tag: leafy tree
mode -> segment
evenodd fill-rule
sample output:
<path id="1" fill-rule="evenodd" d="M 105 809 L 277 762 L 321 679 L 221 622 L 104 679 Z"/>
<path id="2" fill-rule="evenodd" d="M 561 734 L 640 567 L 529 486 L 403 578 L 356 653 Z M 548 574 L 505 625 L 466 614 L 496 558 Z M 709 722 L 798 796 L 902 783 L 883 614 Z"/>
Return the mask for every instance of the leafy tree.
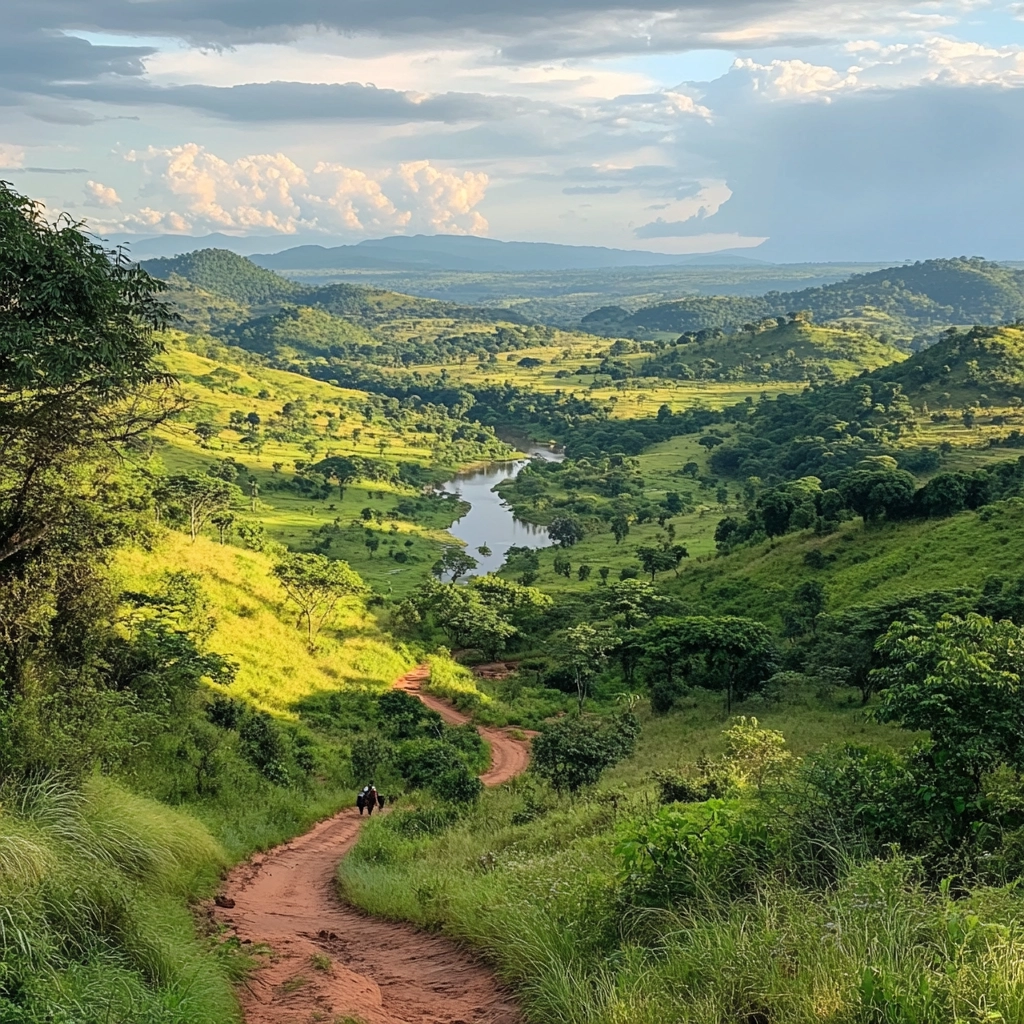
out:
<path id="1" fill-rule="evenodd" d="M 973 613 L 962 618 L 946 615 L 935 623 L 894 623 L 878 643 L 881 666 L 874 671 L 876 686 L 884 692 L 875 714 L 879 721 L 895 723 L 907 729 L 930 733 L 932 757 L 942 776 L 954 776 L 966 781 L 976 791 L 984 774 L 1002 762 L 1020 770 L 1024 765 L 1024 630 L 1010 622 L 996 622 Z"/>
<path id="2" fill-rule="evenodd" d="M 665 506 L 668 511 L 674 515 L 683 511 L 683 502 L 678 492 L 671 491 L 666 493 L 665 502 Z"/>
<path id="3" fill-rule="evenodd" d="M 623 514 L 617 514 L 611 521 L 611 529 L 615 538 L 616 544 L 620 544 L 630 532 L 630 526 L 628 517 Z"/>
<path id="4" fill-rule="evenodd" d="M 581 711 L 589 688 L 589 682 L 599 671 L 608 653 L 615 645 L 615 638 L 606 631 L 598 629 L 588 623 L 581 623 L 569 628 L 565 631 L 560 661 L 571 671 L 577 692 L 578 704 Z"/>
<path id="5" fill-rule="evenodd" d="M 168 324 L 168 310 L 158 297 L 163 286 L 134 264 L 125 252 L 109 253 L 85 235 L 65 216 L 49 224 L 39 206 L 0 182 L 0 564 L 24 552 L 27 557 L 77 520 L 79 530 L 104 489 L 87 468 L 98 458 L 116 456 L 120 446 L 137 441 L 182 404 L 173 391 L 174 383 L 154 362 L 164 345 L 156 330 Z"/>
<path id="6" fill-rule="evenodd" d="M 365 538 L 364 545 L 368 550 L 370 558 L 372 559 L 375 553 L 379 548 L 381 543 L 379 538 L 371 534 Z"/>
<path id="7" fill-rule="evenodd" d="M 197 436 L 202 447 L 207 447 L 209 441 L 219 433 L 215 425 L 204 421 L 196 424 L 193 432 Z"/>
<path id="8" fill-rule="evenodd" d="M 422 702 L 410 694 L 398 689 L 390 689 L 377 698 L 377 718 L 389 734 L 398 739 L 409 739 L 417 733 L 420 723 L 427 715 L 428 710 Z"/>
<path id="9" fill-rule="evenodd" d="M 359 477 L 359 466 L 355 460 L 341 456 L 331 456 L 315 464 L 313 469 L 322 474 L 328 479 L 336 481 L 338 487 L 339 499 L 344 499 L 345 487 Z"/>
<path id="10" fill-rule="evenodd" d="M 767 681 L 777 668 L 777 652 L 771 633 L 763 624 L 747 618 L 730 616 L 716 617 L 693 616 L 680 618 L 660 617 L 641 630 L 638 639 L 646 660 L 654 664 L 658 672 L 652 691 L 652 706 L 659 711 L 667 711 L 679 695 L 680 683 L 676 673 L 682 669 L 693 685 L 726 691 L 726 711 L 731 711 L 734 696 L 744 696 L 755 691 Z"/>
<path id="11" fill-rule="evenodd" d="M 240 500 L 241 493 L 238 487 L 219 478 L 193 473 L 173 476 L 164 482 L 158 493 L 173 506 L 180 509 L 184 520 L 188 527 L 193 543 L 202 529 L 215 515 L 227 512 L 234 501 Z"/>
<path id="12" fill-rule="evenodd" d="M 548 781 L 557 791 L 575 793 L 585 786 L 596 783 L 604 771 L 632 753 L 639 733 L 639 724 L 631 712 L 626 712 L 602 724 L 588 717 L 567 717 L 548 727 L 532 743 L 530 770 Z"/>
<path id="13" fill-rule="evenodd" d="M 462 576 L 474 569 L 479 564 L 477 559 L 470 555 L 462 548 L 454 546 L 449 546 L 444 548 L 441 558 L 436 561 L 431 568 L 431 574 L 439 579 L 446 575 L 450 575 L 453 584 Z"/>
<path id="14" fill-rule="evenodd" d="M 590 578 L 592 571 L 592 567 L 589 565 L 584 563 L 579 565 L 577 572 L 578 579 L 582 582 L 586 582 Z"/>
<path id="15" fill-rule="evenodd" d="M 639 546 L 636 551 L 637 556 L 645 572 L 650 573 L 652 584 L 657 572 L 664 571 L 675 568 L 678 564 L 679 559 L 674 556 L 672 552 L 659 548 L 647 546 Z"/>
<path id="16" fill-rule="evenodd" d="M 584 537 L 585 532 L 581 521 L 575 515 L 558 515 L 552 521 L 548 528 L 549 537 L 556 542 L 559 546 L 564 548 L 573 546 Z"/>
<path id="17" fill-rule="evenodd" d="M 557 553 L 553 561 L 553 567 L 555 574 L 564 576 L 567 580 L 570 576 L 572 567 L 570 560 L 565 554 Z"/>
<path id="18" fill-rule="evenodd" d="M 233 513 L 229 511 L 223 511 L 215 513 L 211 518 L 211 521 L 218 531 L 220 544 L 224 545 L 226 535 L 230 530 L 235 521 L 235 517 Z"/>
<path id="19" fill-rule="evenodd" d="M 902 470 L 880 472 L 871 470 L 855 470 L 841 480 L 838 487 L 848 507 L 860 515 L 866 525 L 884 518 L 891 519 L 902 519 L 911 513 L 916 484 L 912 475 Z"/>
<path id="20" fill-rule="evenodd" d="M 364 593 L 366 588 L 361 578 L 343 561 L 330 559 L 322 555 L 309 553 L 294 553 L 274 566 L 273 573 L 300 611 L 299 625 L 305 622 L 309 647 L 314 650 L 317 635 L 342 599 Z"/>
<path id="21" fill-rule="evenodd" d="M 394 747 L 376 735 L 355 739 L 352 744 L 350 757 L 353 774 L 358 783 L 367 784 L 380 776 L 394 762 L 395 752 Z"/>
<path id="22" fill-rule="evenodd" d="M 610 573 L 610 567 L 606 566 L 603 566 L 598 569 L 598 573 L 602 586 L 606 586 L 608 577 Z"/>
<path id="23" fill-rule="evenodd" d="M 649 583 L 633 579 L 626 579 L 610 585 L 603 599 L 605 613 L 613 617 L 618 625 L 627 630 L 635 628 L 655 615 L 660 608 L 664 606 L 665 601 Z"/>

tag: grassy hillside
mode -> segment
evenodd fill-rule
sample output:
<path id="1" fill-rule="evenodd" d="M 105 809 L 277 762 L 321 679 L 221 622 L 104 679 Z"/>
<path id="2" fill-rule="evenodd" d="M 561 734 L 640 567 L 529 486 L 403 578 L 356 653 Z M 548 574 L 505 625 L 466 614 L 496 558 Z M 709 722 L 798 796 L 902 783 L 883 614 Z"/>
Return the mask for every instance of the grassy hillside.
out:
<path id="1" fill-rule="evenodd" d="M 793 534 L 721 557 L 709 557 L 684 569 L 679 578 L 664 577 L 663 587 L 695 610 L 717 614 L 750 615 L 779 627 L 794 590 L 805 581 L 818 581 L 824 586 L 828 612 L 841 611 L 855 605 L 885 601 L 905 594 L 962 587 L 980 589 L 987 578 L 1014 572 L 1024 561 L 1024 500 L 1015 498 L 947 519 L 865 528 L 858 522 L 847 522 L 838 532 L 822 538 L 806 532 Z"/>
<path id="2" fill-rule="evenodd" d="M 807 309 L 817 321 L 849 320 L 909 341 L 919 333 L 950 325 L 993 324 L 1014 320 L 1024 314 L 1024 272 L 979 259 L 932 260 L 854 276 L 847 281 L 790 292 L 770 292 L 761 297 L 705 296 L 687 298 L 642 308 L 629 315 L 615 309 L 597 310 L 582 319 L 583 328 L 606 334 L 633 331 L 697 331 L 709 328 L 735 328 L 745 323 Z"/>
<path id="3" fill-rule="evenodd" d="M 906 353 L 861 331 L 817 326 L 802 320 L 793 320 L 778 324 L 769 319 L 763 324 L 751 325 L 751 330 L 698 341 L 696 337 L 646 361 L 638 371 L 640 375 L 683 379 L 812 381 L 850 378 L 866 370 L 874 370 L 906 359 Z"/>
<path id="4" fill-rule="evenodd" d="M 297 613 L 271 572 L 275 558 L 263 553 L 220 544 L 201 536 L 194 544 L 183 533 L 169 532 L 155 550 L 127 549 L 120 553 L 117 566 L 127 589 L 153 589 L 168 571 L 185 571 L 199 575 L 216 621 L 208 642 L 212 650 L 229 657 L 239 666 L 232 685 L 221 691 L 274 713 L 295 718 L 297 704 L 312 694 L 332 690 L 382 690 L 413 665 L 409 653 L 380 630 L 375 617 L 360 600 L 351 600 L 341 607 L 319 642 L 315 653 L 310 653 L 303 634 L 296 624 Z"/>

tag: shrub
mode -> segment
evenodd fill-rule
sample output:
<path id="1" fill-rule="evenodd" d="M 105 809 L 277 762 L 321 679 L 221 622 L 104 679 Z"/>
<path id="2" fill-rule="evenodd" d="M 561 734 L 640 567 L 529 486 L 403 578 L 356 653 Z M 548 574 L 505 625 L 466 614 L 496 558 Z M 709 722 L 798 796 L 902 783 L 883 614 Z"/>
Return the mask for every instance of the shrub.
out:
<path id="1" fill-rule="evenodd" d="M 531 770 L 545 779 L 561 792 L 574 792 L 597 781 L 604 770 L 629 756 L 633 751 L 640 730 L 635 716 L 627 712 L 603 724 L 594 719 L 581 717 L 566 718 L 547 728 L 533 741 Z"/>

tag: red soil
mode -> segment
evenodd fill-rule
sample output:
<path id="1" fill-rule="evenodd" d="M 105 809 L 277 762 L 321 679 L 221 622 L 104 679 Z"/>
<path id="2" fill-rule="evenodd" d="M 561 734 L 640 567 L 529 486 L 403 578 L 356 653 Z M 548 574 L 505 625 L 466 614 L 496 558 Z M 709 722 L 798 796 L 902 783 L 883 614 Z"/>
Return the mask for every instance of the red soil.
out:
<path id="1" fill-rule="evenodd" d="M 467 951 L 446 938 L 424 934 L 411 927 L 370 918 L 338 900 L 334 883 L 336 865 L 355 842 L 363 820 L 352 807 L 323 822 L 304 835 L 232 870 L 222 889 L 223 902 L 234 901 L 234 907 L 213 909 L 217 920 L 230 927 L 240 940 L 271 947 L 271 962 L 253 975 L 240 995 L 247 1024 L 296 1024 L 317 1021 L 341 1024 L 347 1017 L 364 1024 L 519 1024 L 520 1014 L 490 972 Z M 497 729 L 480 729 L 492 748 L 492 767 L 481 777 L 486 785 L 499 785 L 525 769 L 528 763 L 528 746 Z M 396 682 L 452 723 L 461 725 L 469 719 L 441 701 L 419 691 L 429 671 L 422 665 Z"/>

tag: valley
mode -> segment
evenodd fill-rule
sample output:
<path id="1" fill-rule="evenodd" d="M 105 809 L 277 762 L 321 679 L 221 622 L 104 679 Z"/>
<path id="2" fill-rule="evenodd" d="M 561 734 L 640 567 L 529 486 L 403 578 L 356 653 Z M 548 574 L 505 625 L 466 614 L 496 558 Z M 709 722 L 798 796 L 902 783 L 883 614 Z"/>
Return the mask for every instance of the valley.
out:
<path id="1" fill-rule="evenodd" d="M 510 1020 L 575 1024 L 919 1024 L 926 1021 L 1024 1021 L 1019 880 L 1024 869 L 1024 572 L 1024 287 L 1019 269 L 973 258 L 888 266 L 599 266 L 547 272 L 304 266 L 208 250 L 134 264 L 38 217 L 4 185 L 0 253 L 0 593 L 0 1020 L 69 1024 L 257 1021 Z M 440 996 L 406 991 L 425 947 L 439 950 Z M 357 828 L 354 794 L 373 781 L 389 809 Z M 226 875 L 229 906 L 205 911 Z M 67 287 L 46 285 L 58 262 Z"/>

